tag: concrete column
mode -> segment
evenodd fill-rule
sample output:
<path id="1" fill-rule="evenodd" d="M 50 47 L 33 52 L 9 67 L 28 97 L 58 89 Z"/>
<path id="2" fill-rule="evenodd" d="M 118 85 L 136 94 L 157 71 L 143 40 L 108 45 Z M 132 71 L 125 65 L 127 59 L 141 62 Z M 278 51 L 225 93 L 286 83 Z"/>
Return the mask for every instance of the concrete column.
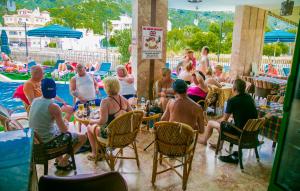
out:
<path id="1" fill-rule="evenodd" d="M 160 69 L 165 66 L 166 58 L 166 37 L 167 31 L 168 9 L 168 0 L 133 0 L 132 3 L 133 4 L 132 11 L 133 15 L 132 32 L 132 63 L 133 73 L 135 78 L 135 82 L 137 89 L 137 93 L 138 97 L 144 97 L 149 98 L 153 87 L 150 87 L 150 85 L 160 78 Z M 162 59 L 154 61 L 153 73 L 153 77 L 151 77 L 150 73 L 150 60 L 142 60 L 142 26 L 154 26 L 150 24 L 154 22 L 156 27 L 162 27 L 164 31 L 163 32 L 162 48 L 163 50 Z M 151 23 L 151 16 L 153 21 Z M 154 79 L 151 82 L 150 79 Z M 153 2 L 155 4 L 153 7 Z M 154 12 L 150 11 L 153 10 Z"/>
<path id="2" fill-rule="evenodd" d="M 236 6 L 235 11 L 234 26 L 232 43 L 231 66 L 231 75 L 249 75 L 252 69 L 252 64 L 260 64 L 261 61 L 264 42 L 264 31 L 266 23 L 267 13 L 265 10 L 259 8 L 248 6 Z"/>

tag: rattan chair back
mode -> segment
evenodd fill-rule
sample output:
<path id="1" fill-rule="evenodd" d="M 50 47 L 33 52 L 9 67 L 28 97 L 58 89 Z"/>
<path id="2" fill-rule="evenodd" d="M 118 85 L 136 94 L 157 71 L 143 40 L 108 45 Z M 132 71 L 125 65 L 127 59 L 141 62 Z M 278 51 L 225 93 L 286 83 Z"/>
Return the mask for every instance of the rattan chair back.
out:
<path id="1" fill-rule="evenodd" d="M 172 157 L 179 157 L 184 156 L 193 148 L 195 139 L 195 134 L 193 128 L 188 125 L 182 123 L 174 122 L 158 122 L 156 123 L 155 124 L 155 133 L 156 147 L 158 151 L 159 152 L 167 156 Z"/>
<path id="2" fill-rule="evenodd" d="M 124 114 L 118 117 L 111 122 L 107 127 L 108 143 L 108 147 L 116 148 L 120 148 L 125 147 L 132 143 L 135 140 L 144 114 L 143 111 L 132 111 Z"/>

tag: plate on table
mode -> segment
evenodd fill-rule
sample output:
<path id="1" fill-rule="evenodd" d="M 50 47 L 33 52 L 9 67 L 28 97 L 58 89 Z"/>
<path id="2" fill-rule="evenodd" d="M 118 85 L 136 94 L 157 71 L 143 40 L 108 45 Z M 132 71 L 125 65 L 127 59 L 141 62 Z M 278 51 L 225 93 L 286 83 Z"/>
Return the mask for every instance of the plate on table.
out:
<path id="1" fill-rule="evenodd" d="M 270 109 L 272 107 L 268 106 L 265 106 L 263 105 L 259 107 L 262 109 Z"/>

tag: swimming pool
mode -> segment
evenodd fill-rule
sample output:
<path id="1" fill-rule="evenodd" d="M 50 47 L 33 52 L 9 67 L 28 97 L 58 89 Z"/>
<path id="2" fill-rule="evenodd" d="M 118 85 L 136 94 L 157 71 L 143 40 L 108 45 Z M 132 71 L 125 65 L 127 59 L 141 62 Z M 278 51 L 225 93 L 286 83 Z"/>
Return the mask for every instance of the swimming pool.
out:
<path id="1" fill-rule="evenodd" d="M 12 97 L 17 87 L 24 83 L 18 82 L 0 82 L 0 105 L 2 105 L 7 108 L 12 110 L 23 106 L 22 102 L 18 99 Z M 57 95 L 66 101 L 69 105 L 73 105 L 73 98 L 70 94 L 69 89 L 69 84 L 58 84 L 57 82 Z M 103 89 L 99 89 L 101 90 L 99 91 L 102 98 L 103 98 L 107 96 Z M 23 111 L 19 111 L 17 112 L 21 112 Z"/>

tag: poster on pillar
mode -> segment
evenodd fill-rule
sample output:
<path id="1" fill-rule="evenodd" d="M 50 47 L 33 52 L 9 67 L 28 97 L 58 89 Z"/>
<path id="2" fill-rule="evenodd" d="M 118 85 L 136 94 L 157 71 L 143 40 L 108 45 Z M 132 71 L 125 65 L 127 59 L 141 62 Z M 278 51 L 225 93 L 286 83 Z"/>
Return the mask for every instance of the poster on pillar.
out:
<path id="1" fill-rule="evenodd" d="M 143 30 L 142 34 L 143 36 L 142 55 L 142 59 L 162 59 L 162 43 L 163 33 L 163 29 L 160 27 L 142 26 Z"/>

